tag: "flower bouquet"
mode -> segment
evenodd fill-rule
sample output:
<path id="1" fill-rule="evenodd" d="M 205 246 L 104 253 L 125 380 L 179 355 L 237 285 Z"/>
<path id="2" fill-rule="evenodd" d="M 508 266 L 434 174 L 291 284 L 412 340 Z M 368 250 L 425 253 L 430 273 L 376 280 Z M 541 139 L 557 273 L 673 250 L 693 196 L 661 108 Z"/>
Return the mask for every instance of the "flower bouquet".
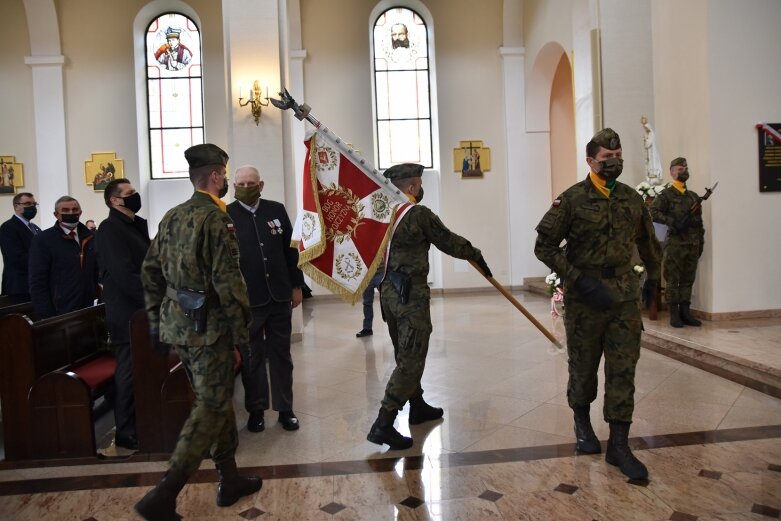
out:
<path id="1" fill-rule="evenodd" d="M 648 181 L 644 181 L 639 184 L 635 188 L 638 193 L 642 196 L 644 201 L 648 198 L 653 198 L 660 194 L 663 190 L 669 186 L 669 183 L 658 185 L 652 185 L 647 182 Z"/>
<path id="2" fill-rule="evenodd" d="M 551 298 L 551 315 L 554 317 L 564 317 L 564 312 L 563 289 L 561 286 L 561 280 L 555 272 L 554 272 L 546 277 L 545 281 L 548 287 L 548 291 Z"/>

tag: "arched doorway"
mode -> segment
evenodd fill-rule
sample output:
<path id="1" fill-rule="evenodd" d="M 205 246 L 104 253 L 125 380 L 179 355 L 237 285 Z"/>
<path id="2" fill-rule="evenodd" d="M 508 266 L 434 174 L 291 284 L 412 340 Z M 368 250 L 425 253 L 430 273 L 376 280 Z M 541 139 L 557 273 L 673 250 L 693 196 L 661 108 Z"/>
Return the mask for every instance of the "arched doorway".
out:
<path id="1" fill-rule="evenodd" d="M 549 113 L 550 121 L 550 144 L 551 188 L 554 197 L 576 182 L 578 178 L 574 100 L 572 82 L 572 70 L 567 55 L 562 52 L 554 74 L 551 89 Z"/>

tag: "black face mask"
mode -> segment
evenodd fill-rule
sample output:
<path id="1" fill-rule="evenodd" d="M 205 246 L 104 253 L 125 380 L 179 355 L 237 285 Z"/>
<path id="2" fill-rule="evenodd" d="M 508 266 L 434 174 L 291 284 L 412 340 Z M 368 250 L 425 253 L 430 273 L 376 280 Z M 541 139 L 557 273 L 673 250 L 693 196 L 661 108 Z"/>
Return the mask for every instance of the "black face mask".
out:
<path id="1" fill-rule="evenodd" d="M 424 190 L 422 186 L 421 186 L 416 197 L 416 202 L 419 203 L 422 201 L 424 194 Z"/>
<path id="2" fill-rule="evenodd" d="M 598 174 L 608 181 L 614 181 L 621 175 L 623 167 L 623 158 L 612 157 L 600 162 L 601 167 Z"/>
<path id="3" fill-rule="evenodd" d="M 71 228 L 75 227 L 78 223 L 80 219 L 80 214 L 61 214 L 60 219 L 61 222 L 68 227 Z"/>
<path id="4" fill-rule="evenodd" d="M 139 193 L 136 193 L 122 198 L 125 207 L 133 213 L 137 213 L 141 209 L 142 205 L 141 198 Z"/>
<path id="5" fill-rule="evenodd" d="M 222 198 L 226 196 L 228 192 L 229 187 L 228 184 L 228 178 L 224 176 L 224 183 L 223 187 L 219 190 L 218 198 Z"/>
<path id="6" fill-rule="evenodd" d="M 23 217 L 28 221 L 33 219 L 37 214 L 37 208 L 34 206 L 23 207 L 22 217 Z"/>
<path id="7" fill-rule="evenodd" d="M 677 180 L 684 183 L 689 179 L 690 175 L 688 169 L 686 169 L 678 174 L 678 176 Z"/>

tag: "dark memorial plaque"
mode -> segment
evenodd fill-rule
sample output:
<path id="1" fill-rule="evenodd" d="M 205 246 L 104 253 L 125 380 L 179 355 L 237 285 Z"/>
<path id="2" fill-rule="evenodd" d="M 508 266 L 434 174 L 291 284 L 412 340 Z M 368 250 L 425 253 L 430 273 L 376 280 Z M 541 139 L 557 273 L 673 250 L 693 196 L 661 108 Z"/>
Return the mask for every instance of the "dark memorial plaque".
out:
<path id="1" fill-rule="evenodd" d="M 773 136 L 760 127 L 758 131 L 759 157 L 759 184 L 760 192 L 772 192 L 781 191 L 781 143 L 775 140 Z M 781 123 L 768 123 L 767 125 L 781 134 Z"/>

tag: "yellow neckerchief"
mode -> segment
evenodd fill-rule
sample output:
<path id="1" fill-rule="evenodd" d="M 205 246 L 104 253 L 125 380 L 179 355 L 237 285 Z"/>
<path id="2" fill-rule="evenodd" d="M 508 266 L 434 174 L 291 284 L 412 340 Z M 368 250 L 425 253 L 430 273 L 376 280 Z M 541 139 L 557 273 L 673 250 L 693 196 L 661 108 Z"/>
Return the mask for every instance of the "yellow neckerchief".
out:
<path id="1" fill-rule="evenodd" d="M 678 190 L 681 194 L 685 193 L 686 189 L 686 186 L 684 182 L 681 182 L 677 180 L 671 180 L 671 185 Z"/>
<path id="2" fill-rule="evenodd" d="M 195 190 L 198 192 L 208 195 L 220 209 L 223 213 L 227 213 L 227 207 L 225 203 L 223 201 L 212 194 L 208 192 L 201 190 Z"/>
<path id="3" fill-rule="evenodd" d="M 609 198 L 611 193 L 610 189 L 606 187 L 606 180 L 603 179 L 596 173 L 592 171 L 589 174 L 589 178 L 595 187 L 604 197 Z"/>
<path id="4" fill-rule="evenodd" d="M 405 193 L 406 197 L 408 198 L 410 202 L 415 203 L 417 202 L 415 197 L 408 193 Z"/>

